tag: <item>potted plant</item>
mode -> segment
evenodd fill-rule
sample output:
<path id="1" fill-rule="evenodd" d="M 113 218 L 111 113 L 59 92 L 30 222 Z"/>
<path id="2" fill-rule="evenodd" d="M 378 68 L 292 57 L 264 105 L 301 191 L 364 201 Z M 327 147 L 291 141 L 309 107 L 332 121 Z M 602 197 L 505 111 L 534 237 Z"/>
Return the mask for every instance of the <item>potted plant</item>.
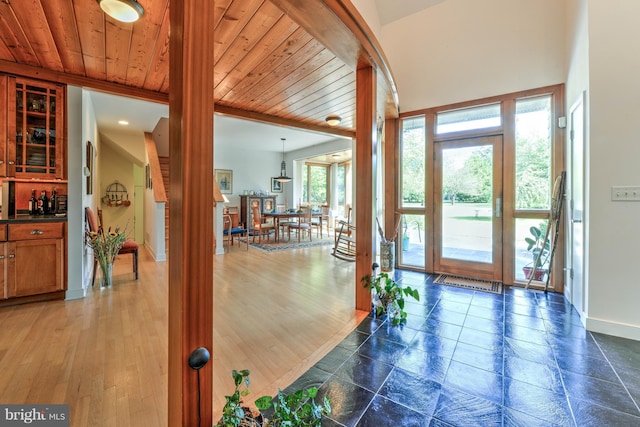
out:
<path id="1" fill-rule="evenodd" d="M 270 396 L 264 396 L 256 400 L 255 404 L 260 412 L 255 414 L 249 407 L 244 405 L 242 398 L 249 394 L 249 370 L 243 370 L 239 371 L 233 370 L 232 375 L 235 386 L 234 394 L 225 397 L 226 401 L 221 418 L 217 425 L 221 427 L 300 427 L 305 426 L 320 427 L 322 423 L 322 416 L 331 412 L 331 406 L 327 396 L 321 404 L 317 404 L 314 399 L 318 391 L 316 387 L 299 390 L 290 394 L 286 394 L 279 390 L 275 399 Z M 263 411 L 269 411 L 269 419 L 265 416 Z"/>
<path id="2" fill-rule="evenodd" d="M 550 249 L 550 243 L 547 239 L 545 242 L 547 223 L 541 223 L 539 227 L 533 226 L 529 228 L 530 236 L 524 238 L 527 245 L 527 251 L 531 252 L 532 261 L 523 268 L 527 280 L 532 278 L 537 281 L 542 281 L 544 277 L 548 272 L 548 264 Z"/>
<path id="3" fill-rule="evenodd" d="M 123 246 L 126 240 L 126 231 L 120 231 L 119 227 L 112 231 L 110 227 L 108 231 L 100 229 L 96 231 L 85 230 L 85 242 L 93 251 L 94 256 L 97 260 L 102 272 L 102 278 L 101 287 L 110 287 L 112 284 L 112 273 L 114 260 Z"/>
<path id="4" fill-rule="evenodd" d="M 419 294 L 417 290 L 408 286 L 403 287 L 386 273 L 383 272 L 376 276 L 366 276 L 361 279 L 364 287 L 370 289 L 372 293 L 373 303 L 373 307 L 377 315 L 386 314 L 391 320 L 391 324 L 395 326 L 406 322 L 407 313 L 404 311 L 405 303 L 405 296 L 410 296 L 419 301 Z"/>

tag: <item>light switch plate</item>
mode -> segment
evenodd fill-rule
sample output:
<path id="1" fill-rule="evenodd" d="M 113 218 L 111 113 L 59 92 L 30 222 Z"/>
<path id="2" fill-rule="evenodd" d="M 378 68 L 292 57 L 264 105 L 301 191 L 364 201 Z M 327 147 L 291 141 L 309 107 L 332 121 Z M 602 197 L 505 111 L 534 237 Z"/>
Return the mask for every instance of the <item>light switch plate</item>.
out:
<path id="1" fill-rule="evenodd" d="M 640 201 L 640 186 L 613 186 L 611 189 L 611 201 Z"/>

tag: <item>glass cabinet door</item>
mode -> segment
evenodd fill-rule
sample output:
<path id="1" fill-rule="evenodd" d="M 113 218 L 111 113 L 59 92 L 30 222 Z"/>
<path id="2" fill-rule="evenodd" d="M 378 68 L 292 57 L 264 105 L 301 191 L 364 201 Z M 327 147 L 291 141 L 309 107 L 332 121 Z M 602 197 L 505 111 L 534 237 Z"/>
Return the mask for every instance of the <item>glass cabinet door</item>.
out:
<path id="1" fill-rule="evenodd" d="M 14 85 L 10 85 L 15 91 L 15 97 L 11 96 L 15 101 L 15 119 L 9 119 L 9 138 L 15 136 L 15 145 L 8 150 L 8 175 L 43 178 L 62 178 L 62 141 L 57 140 L 62 129 L 62 114 L 57 108 L 63 106 L 61 102 L 62 90 L 60 86 L 28 81 L 16 78 Z"/>

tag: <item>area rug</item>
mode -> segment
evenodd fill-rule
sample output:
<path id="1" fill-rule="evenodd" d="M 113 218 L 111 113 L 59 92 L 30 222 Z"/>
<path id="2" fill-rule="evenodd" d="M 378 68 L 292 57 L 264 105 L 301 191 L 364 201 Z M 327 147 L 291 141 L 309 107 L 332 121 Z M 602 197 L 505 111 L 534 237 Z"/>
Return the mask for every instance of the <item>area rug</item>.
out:
<path id="1" fill-rule="evenodd" d="M 502 294 L 502 283 L 497 281 L 484 280 L 446 274 L 440 274 L 434 281 L 434 283 L 439 284 L 464 288 L 498 294 Z"/>
<path id="2" fill-rule="evenodd" d="M 314 236 L 311 241 L 308 240 L 298 243 L 297 238 L 293 238 L 289 241 L 281 241 L 276 243 L 272 240 L 266 242 L 258 243 L 257 240 L 254 244 L 252 236 L 249 238 L 249 243 L 251 247 L 264 251 L 269 252 L 297 249 L 320 246 L 334 245 L 334 238 L 332 234 L 331 236 L 325 236 L 322 238 L 317 238 Z"/>

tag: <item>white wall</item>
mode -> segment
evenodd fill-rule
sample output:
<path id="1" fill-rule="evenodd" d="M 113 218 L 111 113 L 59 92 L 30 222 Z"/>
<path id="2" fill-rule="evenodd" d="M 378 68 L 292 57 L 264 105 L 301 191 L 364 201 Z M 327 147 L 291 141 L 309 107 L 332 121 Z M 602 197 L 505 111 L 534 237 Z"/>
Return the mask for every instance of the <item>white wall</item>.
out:
<path id="1" fill-rule="evenodd" d="M 639 161 L 640 149 L 636 119 L 640 114 L 639 89 L 640 57 L 637 53 L 640 34 L 637 18 L 640 14 L 640 2 L 633 0 L 618 0 L 614 2 L 588 1 L 589 57 L 589 90 L 590 124 L 589 148 L 590 152 L 588 184 L 589 188 L 588 212 L 589 218 L 588 229 L 590 244 L 588 272 L 589 280 L 589 293 L 587 327 L 592 330 L 640 340 L 640 311 L 637 306 L 640 299 L 640 287 L 638 283 L 638 243 L 640 239 L 640 203 L 611 201 L 611 185 L 640 185 Z"/>
<path id="2" fill-rule="evenodd" d="M 127 236 L 133 239 L 134 218 L 133 195 L 134 184 L 133 169 L 133 162 L 129 159 L 123 156 L 120 151 L 114 148 L 113 144 L 102 142 L 99 149 L 98 162 L 100 165 L 100 183 L 97 194 L 98 208 L 102 209 L 103 221 L 103 226 L 105 229 L 118 227 L 122 230 L 126 229 Z M 125 188 L 131 205 L 109 206 L 100 200 L 107 195 L 107 189 L 114 190 L 116 187 L 120 189 Z"/>
<path id="3" fill-rule="evenodd" d="M 230 202 L 228 205 L 233 206 L 240 206 L 240 200 L 239 195 L 243 194 L 244 190 L 263 191 L 270 192 L 270 178 L 280 176 L 280 166 L 282 159 L 282 153 L 262 151 L 258 148 L 248 151 L 239 151 L 234 149 L 233 144 L 214 144 L 214 169 L 227 169 L 233 171 L 232 194 L 226 194 Z M 285 193 L 277 193 L 277 203 L 284 203 Z M 287 159 L 287 173 L 292 174 L 292 163 Z"/>
<path id="4" fill-rule="evenodd" d="M 558 0 L 486 0 L 480 1 L 448 0 L 382 27 L 381 42 L 397 81 L 401 111 L 408 111 L 475 99 L 565 82 L 565 2 Z"/>
<path id="5" fill-rule="evenodd" d="M 585 93 L 583 104 L 585 115 L 585 125 L 586 131 L 584 137 L 585 176 L 589 175 L 588 163 L 589 159 L 589 83 L 589 43 L 587 7 L 587 0 L 567 0 L 567 34 L 566 43 L 568 55 L 567 62 L 567 80 L 565 90 L 568 120 L 570 107 Z M 585 325 L 588 314 L 589 276 L 583 273 L 584 288 L 583 292 L 577 292 L 578 296 L 582 294 L 584 299 L 582 305 L 584 313 L 579 313 Z M 585 271 L 588 270 L 589 238 L 587 225 L 589 220 L 588 209 L 583 217 L 584 237 L 584 251 Z M 571 136 L 566 135 L 566 150 L 567 178 L 571 180 Z M 572 302 L 574 292 L 571 288 L 574 284 L 567 270 L 565 277 L 565 293 Z M 565 252 L 567 263 L 571 263 L 571 242 L 567 242 Z M 589 199 L 589 186 L 587 181 L 584 186 L 585 208 Z M 569 196 L 566 200 L 571 200 L 571 188 L 570 181 L 568 181 L 567 190 Z M 566 218 L 570 219 L 571 210 L 568 206 Z"/>
<path id="6" fill-rule="evenodd" d="M 67 138 L 68 190 L 67 235 L 67 286 L 66 299 L 84 298 L 85 294 L 86 272 L 87 259 L 92 258 L 85 256 L 84 243 L 84 186 L 82 176 L 82 168 L 84 164 L 84 145 L 85 135 L 83 131 L 83 123 L 90 112 L 83 113 L 83 95 L 81 89 L 73 86 L 67 86 L 67 112 L 69 119 L 67 125 Z"/>
<path id="7" fill-rule="evenodd" d="M 357 8 L 359 13 L 360 13 L 374 34 L 377 39 L 380 40 L 381 34 L 381 29 L 379 15 L 375 0 L 352 0 L 353 5 Z"/>

